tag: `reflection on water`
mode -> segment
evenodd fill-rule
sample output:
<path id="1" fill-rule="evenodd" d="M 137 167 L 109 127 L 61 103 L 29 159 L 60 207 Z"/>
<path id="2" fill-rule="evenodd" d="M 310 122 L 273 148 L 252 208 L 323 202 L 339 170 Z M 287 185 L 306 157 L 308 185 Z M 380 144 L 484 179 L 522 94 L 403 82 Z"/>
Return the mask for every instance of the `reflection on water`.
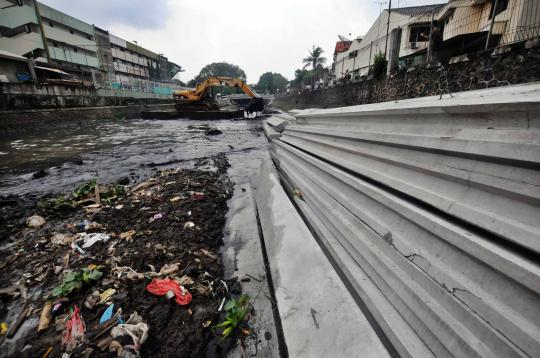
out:
<path id="1" fill-rule="evenodd" d="M 16 135 L 12 138 L 3 138 L 0 142 L 0 195 L 34 192 L 62 191 L 78 182 L 89 179 L 98 175 L 104 182 L 118 179 L 129 174 L 143 175 L 150 170 L 153 164 L 166 163 L 173 165 L 194 159 L 211 156 L 223 152 L 243 152 L 265 147 L 266 141 L 260 130 L 260 121 L 209 121 L 165 120 L 147 121 L 143 120 L 115 121 L 94 120 L 74 127 L 62 126 L 48 129 L 46 134 L 33 132 Z M 195 127 L 203 124 L 215 126 L 224 133 L 216 136 L 206 136 L 203 130 Z M 43 168 L 50 174 L 40 179 L 32 179 L 32 173 Z"/>

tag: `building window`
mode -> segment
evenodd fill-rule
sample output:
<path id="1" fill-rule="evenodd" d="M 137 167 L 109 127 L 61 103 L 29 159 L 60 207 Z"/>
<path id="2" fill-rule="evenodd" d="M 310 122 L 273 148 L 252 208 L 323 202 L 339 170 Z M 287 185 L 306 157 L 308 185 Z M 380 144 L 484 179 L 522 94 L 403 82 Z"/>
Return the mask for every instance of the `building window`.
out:
<path id="1" fill-rule="evenodd" d="M 508 5 L 508 0 L 498 0 L 497 3 L 497 7 L 495 10 L 495 16 L 496 16 L 507 9 Z M 489 19 L 491 19 L 493 15 L 493 8 L 495 5 L 495 0 L 492 0 L 491 2 L 491 6 L 490 10 Z"/>
<path id="2" fill-rule="evenodd" d="M 73 30 L 68 31 L 71 33 L 69 34 L 74 34 Z"/>
<path id="3" fill-rule="evenodd" d="M 51 22 L 49 22 L 49 25 L 50 27 L 54 27 L 54 24 Z"/>
<path id="4" fill-rule="evenodd" d="M 429 41 L 430 25 L 423 25 L 421 26 L 415 26 L 410 28 L 409 42 L 413 43 L 414 42 L 424 42 Z"/>
<path id="5" fill-rule="evenodd" d="M 58 47 L 58 44 L 55 42 L 53 42 L 53 45 L 54 47 Z"/>
<path id="6" fill-rule="evenodd" d="M 77 48 L 74 48 L 73 50 L 76 54 L 78 52 Z"/>

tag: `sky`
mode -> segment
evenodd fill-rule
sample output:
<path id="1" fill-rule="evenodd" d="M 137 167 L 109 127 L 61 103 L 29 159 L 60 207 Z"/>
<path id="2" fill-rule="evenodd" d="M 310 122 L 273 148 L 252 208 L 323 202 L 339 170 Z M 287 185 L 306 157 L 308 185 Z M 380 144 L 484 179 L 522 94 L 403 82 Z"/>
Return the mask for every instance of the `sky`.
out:
<path id="1" fill-rule="evenodd" d="M 313 45 L 322 47 L 328 64 L 331 63 L 337 35 L 343 35 L 353 38 L 365 34 L 379 14 L 379 5 L 371 0 L 208 0 L 202 1 L 170 0 L 38 0 L 43 3 L 86 22 L 105 29 L 117 36 L 129 41 L 136 40 L 139 45 L 157 53 L 161 53 L 186 70 L 179 75 L 182 81 L 193 79 L 206 64 L 224 61 L 238 65 L 246 72 L 248 83 L 256 83 L 263 72 L 277 72 L 289 79 L 294 78 L 294 71 L 303 66 L 302 59 L 308 56 L 308 51 Z M 400 7 L 442 3 L 446 0 L 400 0 Z M 392 7 L 398 7 L 398 0 L 392 0 Z"/>

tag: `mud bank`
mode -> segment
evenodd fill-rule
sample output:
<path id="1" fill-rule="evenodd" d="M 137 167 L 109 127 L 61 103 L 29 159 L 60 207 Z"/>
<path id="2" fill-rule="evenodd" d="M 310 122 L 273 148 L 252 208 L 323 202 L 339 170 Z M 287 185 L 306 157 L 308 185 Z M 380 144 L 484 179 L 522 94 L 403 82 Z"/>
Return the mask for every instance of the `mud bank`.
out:
<path id="1" fill-rule="evenodd" d="M 19 207 L 15 201 L 5 204 L 3 209 L 15 213 L 5 225 L 10 228 L 0 254 L 2 264 L 0 320 L 13 326 L 23 311 L 28 310 L 21 326 L 11 339 L 6 339 L 0 349 L 7 357 L 40 356 L 50 351 L 49 357 L 59 357 L 66 349 L 77 355 L 108 356 L 111 345 L 103 342 L 112 328 L 98 322 L 109 304 L 114 304 L 114 309 L 125 321 L 136 311 L 148 328 L 148 337 L 140 350 L 142 356 L 164 357 L 175 355 L 187 357 L 220 356 L 225 354 L 223 347 L 231 343 L 226 341 L 207 352 L 208 343 L 216 338 L 216 331 L 211 327 L 219 322 L 219 309 L 224 299 L 241 292 L 237 280 L 223 281 L 224 268 L 218 253 L 222 240 L 227 202 L 231 195 L 231 185 L 226 176 L 228 164 L 223 155 L 209 160 L 203 160 L 195 165 L 195 170 L 165 169 L 143 183 L 131 186 L 126 196 L 106 205 L 53 210 L 49 207 L 30 205 Z M 153 278 L 163 279 L 168 277 L 180 282 L 193 298 L 185 307 L 149 293 L 146 287 Z M 96 266 L 104 275 L 98 280 L 61 297 L 51 297 L 51 293 L 71 272 Z M 66 321 L 72 317 L 76 306 L 85 324 L 85 334 L 75 343 L 66 343 Z M 81 250 L 81 242 L 77 246 L 67 243 L 86 232 L 109 234 L 110 239 Z M 37 327 L 42 309 L 48 302 L 61 307 L 52 314 L 50 325 L 38 335 Z M 88 304 L 92 294 L 102 294 L 108 290 L 117 291 L 106 304 Z M 29 213 L 37 213 L 45 218 L 46 223 L 38 228 L 27 228 L 26 218 Z M 196 168 L 212 165 L 213 170 L 200 170 Z M 64 242 L 57 242 L 58 234 L 65 235 Z M 85 221 L 89 223 L 85 229 L 76 223 Z M 159 274 L 171 270 L 169 274 Z M 249 327 L 244 332 L 249 335 Z"/>

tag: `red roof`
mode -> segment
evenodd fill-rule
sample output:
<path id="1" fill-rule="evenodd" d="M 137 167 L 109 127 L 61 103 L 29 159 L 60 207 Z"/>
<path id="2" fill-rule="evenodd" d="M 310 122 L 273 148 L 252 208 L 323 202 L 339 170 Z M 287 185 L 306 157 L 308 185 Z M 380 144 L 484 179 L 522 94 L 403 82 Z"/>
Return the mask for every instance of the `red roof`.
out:
<path id="1" fill-rule="evenodd" d="M 346 51 L 349 49 L 352 43 L 352 41 L 338 41 L 337 43 L 336 41 L 335 52 L 336 53 L 338 53 Z"/>

